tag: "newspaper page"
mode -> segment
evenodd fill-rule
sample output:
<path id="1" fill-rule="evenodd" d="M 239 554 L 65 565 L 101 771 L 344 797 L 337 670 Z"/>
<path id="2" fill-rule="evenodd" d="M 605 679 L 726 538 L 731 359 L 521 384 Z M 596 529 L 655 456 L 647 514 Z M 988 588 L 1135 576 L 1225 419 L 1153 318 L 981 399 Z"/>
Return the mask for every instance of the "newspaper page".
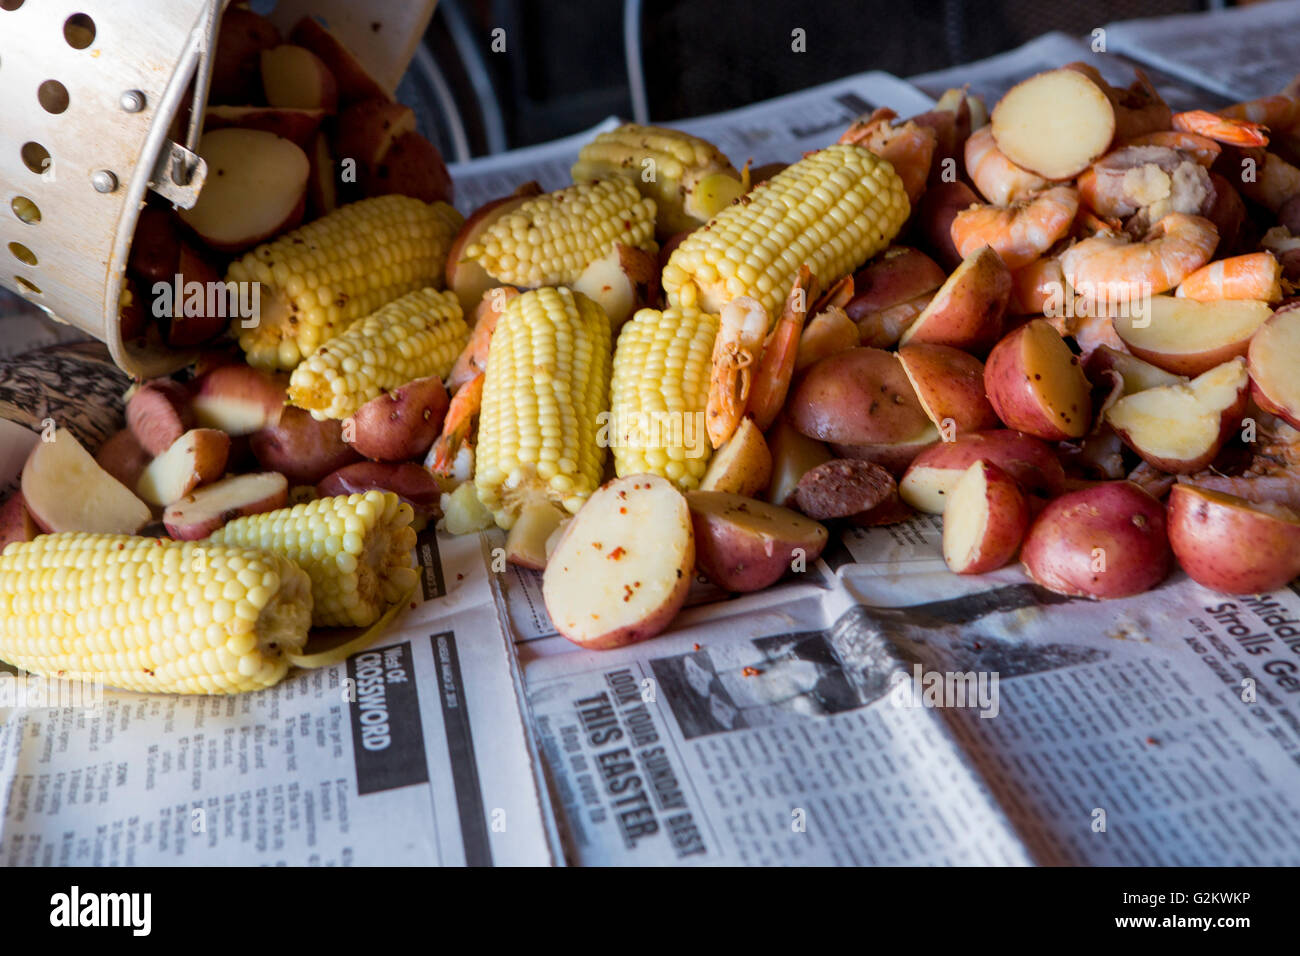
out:
<path id="1" fill-rule="evenodd" d="M 1246 100 L 1277 94 L 1300 73 L 1295 51 L 1300 43 L 1300 0 L 1273 0 L 1233 8 L 1201 13 L 1109 23 L 1105 28 L 1112 49 L 1192 83 L 1212 89 L 1230 100 Z"/>
<path id="2" fill-rule="evenodd" d="M 1217 108 L 1231 101 L 1219 89 L 1190 77 L 1153 66 L 1143 57 L 1123 55 L 1108 26 L 1089 37 L 1077 38 L 1061 32 L 1049 32 L 1013 50 L 983 60 L 913 77 L 908 80 L 936 99 L 945 89 L 969 85 L 972 93 L 982 96 L 990 109 L 1015 84 L 1032 75 L 1078 61 L 1089 63 L 1111 84 L 1125 88 L 1134 81 L 1134 69 L 1141 68 L 1161 95 L 1174 110 Z"/>
<path id="3" fill-rule="evenodd" d="M 905 116 L 929 109 L 932 103 L 926 95 L 890 74 L 877 71 L 865 73 L 715 116 L 673 121 L 673 127 L 707 137 L 739 166 L 748 160 L 755 165 L 797 159 L 803 152 L 831 144 L 855 117 L 885 105 Z M 622 121 L 612 116 L 589 130 L 560 140 L 450 166 L 457 209 L 467 214 L 489 200 L 510 194 L 525 181 L 536 180 L 546 191 L 571 185 L 570 170 L 581 148 L 599 133 L 615 128 Z"/>

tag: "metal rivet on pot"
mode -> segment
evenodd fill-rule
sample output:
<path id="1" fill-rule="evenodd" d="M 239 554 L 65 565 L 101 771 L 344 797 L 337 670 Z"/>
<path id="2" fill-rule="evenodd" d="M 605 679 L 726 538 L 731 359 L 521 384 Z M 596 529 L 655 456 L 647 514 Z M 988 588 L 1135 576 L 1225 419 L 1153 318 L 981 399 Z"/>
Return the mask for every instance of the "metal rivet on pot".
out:
<path id="1" fill-rule="evenodd" d="M 136 113 L 141 111 L 145 108 L 146 100 L 144 94 L 138 90 L 128 90 L 122 93 L 119 102 L 120 106 L 125 112 L 132 113 Z"/>
<path id="2" fill-rule="evenodd" d="M 118 179 L 111 171 L 105 170 L 98 170 L 91 176 L 91 183 L 96 191 L 102 193 L 112 193 L 118 188 Z"/>

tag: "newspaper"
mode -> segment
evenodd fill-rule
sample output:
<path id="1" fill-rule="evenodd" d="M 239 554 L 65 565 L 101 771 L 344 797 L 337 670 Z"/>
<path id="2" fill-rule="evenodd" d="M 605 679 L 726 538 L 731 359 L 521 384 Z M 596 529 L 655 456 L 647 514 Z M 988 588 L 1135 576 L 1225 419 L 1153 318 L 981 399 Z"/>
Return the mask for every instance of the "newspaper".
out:
<path id="1" fill-rule="evenodd" d="M 541 598 L 539 574 L 506 565 L 499 532 L 453 539 L 426 530 L 417 547 L 423 585 L 378 643 L 337 665 L 295 675 L 270 691 L 228 699 L 150 697 L 100 689 L 78 702 L 12 698 L 34 688 L 24 675 L 0 674 L 0 830 L 0 865 L 61 864 L 817 864 L 1300 863 L 1300 596 L 1288 590 L 1259 599 L 1226 599 L 1177 576 L 1150 594 L 1104 604 L 1065 599 L 1036 588 L 1014 567 L 969 580 L 947 573 L 940 555 L 938 520 L 921 516 L 899 526 L 838 532 L 822 557 L 763 592 L 732 597 L 699 580 L 670 630 L 651 641 L 604 653 L 582 650 L 556 634 Z M 689 126 L 755 163 L 799 154 L 869 107 L 891 106 L 904 116 L 928 106 L 929 96 L 879 74 L 866 75 Z M 457 170 L 459 200 L 469 206 L 533 177 L 558 186 L 582 138 Z"/>

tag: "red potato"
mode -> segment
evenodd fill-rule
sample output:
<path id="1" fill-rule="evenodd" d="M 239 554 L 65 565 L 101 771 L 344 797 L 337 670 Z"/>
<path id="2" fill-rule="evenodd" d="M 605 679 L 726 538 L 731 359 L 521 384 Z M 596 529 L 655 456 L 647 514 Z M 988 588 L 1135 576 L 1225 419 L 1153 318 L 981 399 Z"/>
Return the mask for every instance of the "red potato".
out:
<path id="1" fill-rule="evenodd" d="M 1112 371 L 1121 377 L 1124 396 L 1155 387 L 1186 383 L 1189 379 L 1168 372 L 1137 357 L 1107 345 L 1102 345 L 1092 351 L 1084 365 L 1085 372 L 1093 383 L 1097 384 L 1104 373 Z"/>
<path id="2" fill-rule="evenodd" d="M 417 519 L 424 523 L 441 517 L 440 501 L 441 490 L 431 474 L 420 465 L 409 462 L 398 463 L 358 462 L 338 469 L 321 480 L 315 489 L 320 497 L 348 494 L 362 494 L 371 490 L 391 491 L 412 506 Z"/>
<path id="3" fill-rule="evenodd" d="M 1240 425 L 1247 405 L 1250 383 L 1245 362 L 1238 358 L 1205 373 L 1185 385 L 1181 383 L 1150 388 L 1119 399 L 1104 413 L 1104 419 L 1143 460 L 1164 472 L 1174 474 L 1192 474 L 1208 466 Z"/>
<path id="4" fill-rule="evenodd" d="M 1032 524 L 1021 549 L 1021 560 L 1030 578 L 1051 591 L 1072 596 L 1096 598 L 1120 598 L 1150 590 L 1165 579 L 1171 567 L 1164 505 L 1130 481 L 1103 482 L 1061 496 L 1048 503 Z"/>
<path id="5" fill-rule="evenodd" d="M 927 424 L 926 428 L 916 436 L 901 442 L 852 445 L 836 443 L 830 446 L 835 455 L 841 458 L 858 459 L 876 464 L 888 471 L 896 477 L 900 477 L 919 454 L 942 439 L 938 429 L 933 425 Z"/>
<path id="6" fill-rule="evenodd" d="M 134 433 L 128 428 L 117 433 L 105 441 L 94 457 L 97 464 L 114 478 L 129 488 L 134 488 L 140 476 L 151 460 L 153 456 L 141 446 Z"/>
<path id="7" fill-rule="evenodd" d="M 938 289 L 945 281 L 945 272 L 936 262 L 920 250 L 904 246 L 892 246 L 856 272 L 853 278 L 853 295 L 844 309 L 849 317 L 859 323 L 870 314 L 880 312 Z"/>
<path id="8" fill-rule="evenodd" d="M 175 540 L 199 540 L 207 537 L 228 522 L 236 518 L 275 510 L 288 505 L 288 485 L 284 476 L 272 471 L 227 477 L 197 489 L 172 503 L 164 510 L 163 523 L 169 535 Z"/>
<path id="9" fill-rule="evenodd" d="M 318 109 L 275 107 L 214 106 L 205 111 L 204 126 L 205 132 L 231 128 L 258 130 L 289 140 L 305 151 L 309 149 L 326 115 L 325 111 Z"/>
<path id="10" fill-rule="evenodd" d="M 1252 387 L 1252 396 L 1261 409 L 1281 418 L 1293 427 L 1300 428 L 1300 353 L 1300 309 L 1293 308 L 1275 313 L 1258 331 L 1250 341 L 1247 355 Z"/>
<path id="11" fill-rule="evenodd" d="M 270 374 L 241 363 L 215 367 L 194 382 L 193 408 L 196 421 L 201 427 L 219 429 L 231 436 L 249 435 L 274 425 L 279 421 L 285 407 L 286 393 L 284 386 Z"/>
<path id="12" fill-rule="evenodd" d="M 881 467 L 870 462 L 854 459 L 834 459 L 809 470 L 799 480 L 794 493 L 794 505 L 806 516 L 820 520 L 848 517 L 870 511 L 890 498 L 896 490 L 896 484 L 892 475 Z"/>
<path id="13" fill-rule="evenodd" d="M 959 436 L 954 442 L 940 442 L 920 453 L 912 463 L 899 484 L 900 494 L 905 503 L 920 511 L 942 515 L 954 487 L 966 469 L 975 461 L 986 460 L 995 464 L 1014 478 L 1028 494 L 1049 498 L 1059 495 L 1065 487 L 1065 477 L 1061 463 L 1048 445 L 1035 437 L 1013 430 L 995 430 Z"/>
<path id="14" fill-rule="evenodd" d="M 405 105 L 383 98 L 356 103 L 341 112 L 336 121 L 337 130 L 333 145 L 336 156 L 354 160 L 363 180 L 370 175 L 401 136 L 410 133 L 417 133 L 416 119 L 413 111 Z"/>
<path id="15" fill-rule="evenodd" d="M 449 250 L 446 268 L 446 286 L 457 294 L 466 313 L 475 309 L 489 290 L 500 285 L 475 261 L 465 258 L 464 251 L 468 246 L 479 241 L 483 233 L 496 221 L 516 209 L 528 199 L 541 193 L 537 183 L 528 183 L 518 189 L 514 194 L 491 201 L 478 208 L 463 223 Z"/>
<path id="16" fill-rule="evenodd" d="M 511 564 L 543 572 L 569 518 L 568 514 L 556 507 L 548 505 L 524 509 L 507 534 L 506 549 L 506 559 Z"/>
<path id="17" fill-rule="evenodd" d="M 597 490 L 568 524 L 547 563 L 543 579 L 543 596 L 549 615 L 561 635 L 587 649 L 609 649 L 651 638 L 667 627 L 685 602 L 696 557 L 691 515 L 686 500 L 670 481 L 650 474 L 614 479 Z"/>
<path id="18" fill-rule="evenodd" d="M 856 347 L 861 342 L 859 328 L 848 316 L 844 309 L 832 306 L 810 318 L 800 338 L 794 368 L 796 376 L 816 362 L 830 355 Z"/>
<path id="19" fill-rule="evenodd" d="M 998 417 L 986 398 L 984 384 L 984 366 L 977 358 L 957 349 L 929 343 L 915 343 L 899 348 L 898 357 L 923 409 L 948 440 L 961 433 L 992 429 L 999 425 Z"/>
<path id="20" fill-rule="evenodd" d="M 7 545 L 14 542 L 24 542 L 33 540 L 41 531 L 26 506 L 21 491 L 17 491 L 10 496 L 0 508 L 0 552 L 3 552 Z"/>
<path id="21" fill-rule="evenodd" d="M 916 227 L 925 245 L 926 249 L 945 270 L 951 271 L 961 264 L 963 258 L 957 250 L 951 235 L 952 222 L 960 211 L 981 203 L 981 199 L 964 181 L 932 183 L 920 201 L 915 216 Z"/>
<path id="22" fill-rule="evenodd" d="M 1133 354 L 1169 372 L 1180 375 L 1195 376 L 1236 357 L 1246 355 L 1251 339 L 1273 313 L 1267 303 L 1254 300 L 1225 300 L 1205 302 L 1165 295 L 1152 296 L 1141 315 L 1113 319 L 1116 332 Z"/>
<path id="23" fill-rule="evenodd" d="M 980 574 L 995 570 L 1010 562 L 1019 548 L 1030 520 L 1030 512 L 1026 498 L 1016 481 L 991 462 L 980 460 L 971 464 L 954 487 L 943 521 L 942 548 L 947 566 L 957 574 Z"/>
<path id="24" fill-rule="evenodd" d="M 1284 587 L 1300 574 L 1300 515 L 1287 506 L 1271 502 L 1251 502 L 1237 496 L 1186 484 L 1177 484 L 1170 491 L 1168 510 L 1169 537 L 1173 552 L 1183 570 L 1199 584 L 1221 593 L 1246 595 L 1265 594 Z"/>
<path id="25" fill-rule="evenodd" d="M 321 110 L 327 113 L 335 113 L 338 106 L 338 84 L 328 66 L 315 54 L 304 47 L 288 44 L 281 45 L 260 53 L 260 73 L 266 101 L 273 107 Z"/>
<path id="26" fill-rule="evenodd" d="M 732 493 L 749 497 L 754 497 L 769 486 L 773 469 L 773 456 L 761 432 L 750 418 L 746 417 L 733 434 L 713 455 L 700 484 L 700 490 Z"/>
<path id="27" fill-rule="evenodd" d="M 827 543 L 828 535 L 825 526 L 787 509 L 739 495 L 715 491 L 691 491 L 686 496 L 693 525 L 697 568 L 717 586 L 734 593 L 755 591 L 771 585 L 797 566 L 807 567 L 817 560 Z"/>
<path id="28" fill-rule="evenodd" d="M 136 494 L 144 501 L 157 507 L 165 507 L 180 500 L 196 488 L 220 478 L 225 470 L 230 450 L 230 437 L 223 432 L 214 429 L 198 428 L 187 432 L 147 466 L 135 485 Z"/>
<path id="29" fill-rule="evenodd" d="M 415 380 L 365 403 L 343 425 L 342 436 L 362 455 L 376 461 L 394 462 L 407 461 L 424 455 L 440 433 L 450 400 L 442 381 L 435 376 Z"/>
<path id="30" fill-rule="evenodd" d="M 309 17 L 304 17 L 293 27 L 288 38 L 290 43 L 306 48 L 316 55 L 329 70 L 335 79 L 340 106 L 348 106 L 356 102 L 374 99 L 391 100 L 391 95 L 378 81 L 373 78 L 342 42 L 328 29 Z M 255 70 L 261 64 L 254 64 Z"/>
<path id="31" fill-rule="evenodd" d="M 340 421 L 334 420 L 318 421 L 301 408 L 285 406 L 279 421 L 252 434 L 250 438 L 251 450 L 262 468 L 283 473 L 292 485 L 314 485 L 331 473 L 359 461 L 361 457 L 353 447 L 343 442 Z"/>
<path id="32" fill-rule="evenodd" d="M 984 381 L 989 400 L 1001 420 L 1009 427 L 1049 440 L 1060 440 L 1083 437 L 1092 423 L 1091 388 L 1078 360 L 1058 333 L 1045 319 L 1034 319 L 1005 336 L 990 354 L 984 370 Z"/>
<path id="33" fill-rule="evenodd" d="M 298 224 L 302 220 L 310 162 L 302 149 L 291 141 L 261 130 L 229 128 L 204 133 L 198 151 L 208 165 L 207 178 L 195 207 L 181 210 L 179 216 L 209 247 L 219 252 L 238 253 Z"/>
<path id="34" fill-rule="evenodd" d="M 157 282 L 173 283 L 177 270 L 181 241 L 174 211 L 156 206 L 146 206 L 140 213 L 132 241 L 128 262 L 128 270 L 142 281 L 146 291 L 151 291 L 153 284 Z"/>
<path id="35" fill-rule="evenodd" d="M 229 308 L 209 309 L 207 291 L 216 287 L 210 283 L 221 282 L 221 275 L 211 259 L 188 242 L 182 242 L 177 266 L 182 292 L 179 303 L 173 301 L 173 314 L 167 329 L 167 344 L 177 348 L 186 348 L 207 342 L 226 330 L 231 320 Z M 185 290 L 192 288 L 191 283 L 198 283 L 203 292 L 203 305 L 199 306 Z"/>
<path id="36" fill-rule="evenodd" d="M 125 486 L 97 464 L 93 458 L 67 430 L 57 429 L 51 442 L 37 442 L 25 463 L 21 478 L 21 493 L 30 516 L 44 532 L 93 532 L 135 534 L 152 519 L 150 508 Z"/>
<path id="37" fill-rule="evenodd" d="M 1112 103 L 1104 90 L 1083 73 L 1069 69 L 1059 69 L 1038 74 L 1016 85 L 1006 93 L 994 108 L 991 116 L 992 134 L 999 150 L 1014 163 L 1049 180 L 1066 180 L 1078 175 L 1107 151 L 1116 134 L 1116 114 Z"/>
<path id="38" fill-rule="evenodd" d="M 766 434 L 766 443 L 771 453 L 772 463 L 772 474 L 765 497 L 768 502 L 787 507 L 792 504 L 794 491 L 803 474 L 833 457 L 825 444 L 802 434 L 784 419 L 779 419 Z"/>
<path id="39" fill-rule="evenodd" d="M 829 356 L 810 367 L 795 386 L 785 408 L 790 421 L 803 435 L 821 440 L 846 444 L 889 443 L 908 440 L 924 430 L 929 421 L 896 355 L 879 349 L 859 347 Z"/>
<path id="40" fill-rule="evenodd" d="M 881 348 L 889 348 L 897 344 L 907 330 L 928 307 L 935 297 L 935 293 L 928 293 L 878 312 L 865 314 L 856 326 L 858 333 L 858 344 L 868 347 Z"/>
<path id="41" fill-rule="evenodd" d="M 907 329 L 900 340 L 902 345 L 928 343 L 941 345 L 981 354 L 989 349 L 1002 335 L 1004 318 L 1012 291 L 1011 274 L 1000 256 L 989 247 L 982 247 L 966 257 L 940 288 L 926 308 Z"/>
<path id="42" fill-rule="evenodd" d="M 656 297 L 659 273 L 656 255 L 622 243 L 616 243 L 609 253 L 589 264 L 573 285 L 573 289 L 586 295 L 602 307 L 610 319 L 611 327 L 615 332 L 640 308 L 650 306 Z M 474 264 L 481 271 L 482 267 Z"/>
<path id="43" fill-rule="evenodd" d="M 195 423 L 190 393 L 182 384 L 170 379 L 156 379 L 147 382 L 135 389 L 127 401 L 125 415 L 127 425 L 143 449 L 151 456 L 161 454 Z"/>
<path id="44" fill-rule="evenodd" d="M 440 152 L 429 140 L 417 132 L 408 132 L 398 136 L 365 178 L 364 187 L 367 198 L 393 194 L 408 196 L 427 202 L 441 201 L 451 203 L 454 196 L 453 182 Z"/>
<path id="45" fill-rule="evenodd" d="M 254 104 L 262 102 L 263 94 L 260 72 L 260 58 L 262 51 L 273 48 L 282 41 L 277 28 L 266 18 L 248 9 L 231 5 L 222 18 L 217 39 L 209 97 L 210 104 Z"/>

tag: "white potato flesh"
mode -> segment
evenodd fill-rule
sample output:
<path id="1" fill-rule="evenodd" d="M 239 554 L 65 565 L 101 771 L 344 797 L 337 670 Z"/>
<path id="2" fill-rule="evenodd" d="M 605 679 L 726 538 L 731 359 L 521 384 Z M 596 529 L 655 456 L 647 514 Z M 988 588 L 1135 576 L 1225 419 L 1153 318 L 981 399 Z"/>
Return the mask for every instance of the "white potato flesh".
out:
<path id="1" fill-rule="evenodd" d="M 1049 180 L 1065 180 L 1076 176 L 1107 151 L 1115 134 L 1114 108 L 1106 94 L 1087 77 L 1073 70 L 1061 69 L 1039 74 L 1019 83 L 1005 94 L 993 110 L 991 130 L 998 149 L 1014 163 Z"/>
<path id="2" fill-rule="evenodd" d="M 1249 382 L 1245 362 L 1238 357 L 1203 374 L 1191 382 L 1151 388 L 1122 398 L 1106 412 L 1107 421 L 1137 447 L 1140 453 L 1172 462 L 1196 460 L 1220 442 L 1224 413 L 1238 403 Z"/>
<path id="3" fill-rule="evenodd" d="M 37 442 L 22 471 L 22 493 L 28 510 L 44 530 L 51 532 L 135 533 L 151 520 L 151 512 L 147 505 L 127 488 L 101 468 L 81 444 L 67 430 L 57 429 L 51 442 Z"/>

